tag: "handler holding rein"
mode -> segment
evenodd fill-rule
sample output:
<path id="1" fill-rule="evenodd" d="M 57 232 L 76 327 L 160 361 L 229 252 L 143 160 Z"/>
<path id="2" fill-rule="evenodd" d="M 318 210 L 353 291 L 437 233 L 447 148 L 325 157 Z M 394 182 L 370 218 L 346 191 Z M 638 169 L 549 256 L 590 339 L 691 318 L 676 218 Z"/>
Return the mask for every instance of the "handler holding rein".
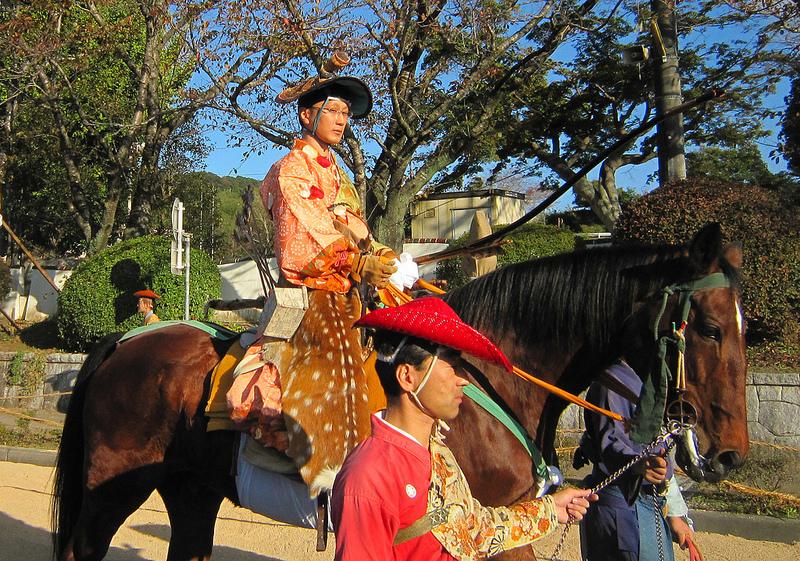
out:
<path id="1" fill-rule="evenodd" d="M 510 362 L 494 344 L 460 319 L 448 305 L 438 298 L 422 298 L 399 307 L 375 310 L 355 325 L 376 329 L 377 371 L 388 399 L 388 409 L 372 416 L 372 435 L 349 455 L 335 482 L 332 501 L 337 561 L 436 560 L 477 560 L 528 544 L 554 531 L 560 521 L 580 520 L 596 496 L 583 489 L 566 489 L 544 498 L 519 502 L 509 507 L 484 507 L 473 498 L 462 471 L 444 441 L 441 429 L 457 416 L 467 382 L 461 375 L 462 353 L 492 362 L 511 370 Z"/>

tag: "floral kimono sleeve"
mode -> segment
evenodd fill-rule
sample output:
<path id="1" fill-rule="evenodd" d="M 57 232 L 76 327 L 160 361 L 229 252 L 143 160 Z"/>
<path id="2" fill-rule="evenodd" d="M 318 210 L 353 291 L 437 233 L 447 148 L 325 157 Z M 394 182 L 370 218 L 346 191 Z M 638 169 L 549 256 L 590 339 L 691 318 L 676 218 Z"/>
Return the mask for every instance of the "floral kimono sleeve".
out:
<path id="1" fill-rule="evenodd" d="M 554 531 L 558 525 L 557 514 L 552 497 L 520 502 L 508 507 L 483 507 L 472 495 L 466 480 L 451 451 L 433 437 L 430 442 L 432 466 L 431 483 L 428 498 L 428 512 L 444 508 L 447 513 L 447 521 L 432 529 L 433 534 L 450 554 L 460 561 L 472 561 L 494 555 L 507 550 L 526 545 Z"/>

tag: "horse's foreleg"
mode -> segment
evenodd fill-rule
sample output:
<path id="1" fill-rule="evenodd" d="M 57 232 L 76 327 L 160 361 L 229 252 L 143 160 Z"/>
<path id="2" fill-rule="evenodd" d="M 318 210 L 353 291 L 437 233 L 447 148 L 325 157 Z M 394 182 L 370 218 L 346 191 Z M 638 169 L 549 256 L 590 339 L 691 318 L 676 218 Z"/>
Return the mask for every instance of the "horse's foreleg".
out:
<path id="1" fill-rule="evenodd" d="M 166 506 L 172 530 L 167 561 L 208 561 L 211 557 L 214 529 L 217 515 L 222 501 L 224 497 L 216 491 L 201 484 L 191 475 L 178 473 L 172 476 L 168 482 L 157 488 Z"/>

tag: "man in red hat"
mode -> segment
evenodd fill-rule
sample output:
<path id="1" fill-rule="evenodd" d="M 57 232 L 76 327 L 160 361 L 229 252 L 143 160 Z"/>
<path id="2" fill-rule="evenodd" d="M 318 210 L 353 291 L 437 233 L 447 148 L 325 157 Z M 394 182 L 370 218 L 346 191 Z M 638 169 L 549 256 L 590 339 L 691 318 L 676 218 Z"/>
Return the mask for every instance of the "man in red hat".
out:
<path id="1" fill-rule="evenodd" d="M 137 312 L 143 315 L 143 325 L 148 325 L 160 321 L 160 319 L 154 312 L 154 301 L 160 299 L 160 296 L 152 290 L 146 289 L 134 292 L 134 296 L 137 297 Z"/>
<path id="2" fill-rule="evenodd" d="M 540 499 L 519 502 L 509 507 L 483 507 L 474 499 L 457 461 L 445 444 L 441 429 L 457 416 L 467 381 L 460 375 L 463 353 L 512 369 L 508 360 L 492 342 L 461 320 L 449 306 L 438 298 L 423 298 L 399 307 L 373 311 L 355 325 L 376 329 L 377 371 L 389 401 L 386 410 L 372 416 L 372 435 L 349 455 L 336 479 L 332 499 L 333 522 L 336 533 L 336 561 L 368 560 L 463 561 L 481 559 L 531 542 L 553 531 L 559 523 L 581 519 L 595 496 L 583 489 L 566 489 Z"/>

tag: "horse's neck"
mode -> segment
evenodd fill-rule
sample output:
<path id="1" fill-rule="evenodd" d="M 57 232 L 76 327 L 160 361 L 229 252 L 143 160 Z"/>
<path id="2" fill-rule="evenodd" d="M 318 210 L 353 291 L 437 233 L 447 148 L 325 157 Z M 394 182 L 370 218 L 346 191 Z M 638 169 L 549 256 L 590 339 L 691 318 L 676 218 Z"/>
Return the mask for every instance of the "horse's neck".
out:
<path id="1" fill-rule="evenodd" d="M 481 371 L 473 372 L 473 376 L 478 386 L 486 392 L 491 398 L 514 416 L 522 425 L 531 437 L 535 437 L 539 419 L 539 415 L 542 410 L 547 394 L 536 386 L 500 368 L 490 367 Z"/>

